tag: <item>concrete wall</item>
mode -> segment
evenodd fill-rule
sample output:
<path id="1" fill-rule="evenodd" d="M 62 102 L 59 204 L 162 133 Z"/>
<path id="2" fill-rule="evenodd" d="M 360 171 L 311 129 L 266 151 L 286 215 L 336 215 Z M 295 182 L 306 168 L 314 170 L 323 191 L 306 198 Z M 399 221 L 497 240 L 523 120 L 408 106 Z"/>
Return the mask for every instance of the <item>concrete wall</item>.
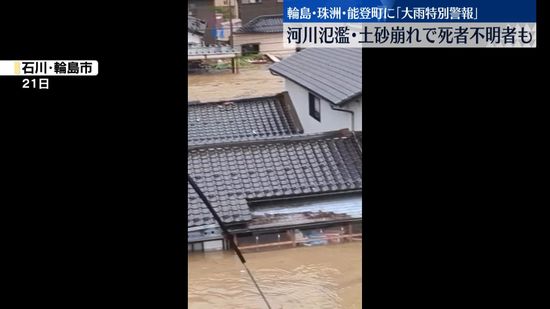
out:
<path id="1" fill-rule="evenodd" d="M 254 18 L 258 16 L 265 15 L 270 15 L 283 14 L 283 3 L 276 0 L 262 0 L 262 3 L 257 3 L 243 4 L 243 0 L 238 0 L 239 10 L 239 17 L 242 21 L 243 25 Z"/>
<path id="2" fill-rule="evenodd" d="M 332 110 L 329 103 L 325 100 L 321 98 L 321 120 L 320 122 L 309 115 L 309 91 L 301 86 L 287 79 L 285 81 L 285 89 L 289 94 L 304 129 L 304 133 L 315 133 L 331 131 L 347 128 L 352 130 L 351 123 L 351 114 L 343 112 Z M 362 131 L 362 97 L 357 100 L 349 103 L 341 108 L 351 110 L 355 113 L 355 131 Z"/>
<path id="3" fill-rule="evenodd" d="M 240 46 L 244 44 L 260 44 L 260 53 L 268 53 L 277 56 L 285 57 L 295 53 L 295 49 L 291 48 L 284 48 L 283 37 L 283 33 L 269 33 L 247 34 L 234 34 L 234 46 Z"/>

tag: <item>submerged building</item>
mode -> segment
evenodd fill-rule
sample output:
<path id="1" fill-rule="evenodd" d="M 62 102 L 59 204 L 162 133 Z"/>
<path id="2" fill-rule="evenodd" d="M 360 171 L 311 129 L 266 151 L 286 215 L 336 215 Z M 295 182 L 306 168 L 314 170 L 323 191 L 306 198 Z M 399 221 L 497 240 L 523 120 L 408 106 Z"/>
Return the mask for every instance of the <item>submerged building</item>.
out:
<path id="1" fill-rule="evenodd" d="M 188 104 L 188 170 L 224 222 L 235 236 L 235 241 L 242 250 L 276 246 L 278 247 L 316 244 L 353 238 L 361 236 L 362 208 L 362 151 L 361 134 L 346 129 L 315 134 L 303 134 L 302 124 L 287 92 L 274 96 L 230 101 Z M 208 210 L 188 183 L 188 251 L 203 251 L 228 249 L 229 242 L 224 237 Z"/>
<path id="2" fill-rule="evenodd" d="M 234 33 L 234 45 L 240 47 L 242 54 L 253 53 L 268 54 L 282 58 L 285 58 L 295 53 L 295 49 L 286 47 L 284 46 L 283 23 L 283 17 L 281 13 L 277 15 L 264 15 L 254 18 L 244 25 Z"/>
<path id="3" fill-rule="evenodd" d="M 208 17 L 210 13 L 215 14 L 214 9 L 211 5 L 214 1 L 192 1 L 188 3 L 189 14 L 188 17 L 188 71 L 201 70 L 207 67 L 205 63 L 207 61 L 226 59 L 231 59 L 232 69 L 234 73 L 238 73 L 238 63 L 237 58 L 240 54 L 240 50 L 222 42 L 218 39 L 226 39 L 223 35 L 220 38 L 216 29 L 217 19 Z M 211 19 L 209 21 L 203 18 Z"/>

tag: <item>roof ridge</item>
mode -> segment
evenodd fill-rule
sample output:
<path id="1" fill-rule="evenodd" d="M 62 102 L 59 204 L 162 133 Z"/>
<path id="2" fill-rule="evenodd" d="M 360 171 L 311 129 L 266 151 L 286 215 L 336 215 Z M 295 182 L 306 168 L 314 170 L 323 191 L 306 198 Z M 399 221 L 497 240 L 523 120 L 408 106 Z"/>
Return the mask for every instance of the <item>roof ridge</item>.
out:
<path id="1" fill-rule="evenodd" d="M 221 104 L 229 102 L 238 103 L 245 101 L 259 100 L 261 99 L 265 100 L 266 99 L 271 99 L 271 98 L 275 99 L 282 93 L 277 93 L 279 94 L 256 97 L 248 97 L 232 99 L 222 100 L 217 101 L 199 102 L 194 101 L 192 102 L 188 102 L 188 106 L 203 106 L 207 104 Z"/>
<path id="2" fill-rule="evenodd" d="M 342 129 L 342 130 L 305 134 L 293 134 L 284 136 L 263 138 L 243 141 L 225 141 L 218 143 L 194 145 L 188 145 L 188 151 L 194 150 L 214 148 L 239 147 L 253 145 L 280 143 L 288 143 L 302 141 L 307 141 L 325 139 L 350 138 L 353 135 L 349 129 Z"/>
<path id="3" fill-rule="evenodd" d="M 221 144 L 230 142 L 280 138 L 290 135 L 303 133 L 303 128 L 297 115 L 293 104 L 287 92 L 282 92 L 275 95 L 261 97 L 243 98 L 235 100 L 188 104 L 188 146 L 195 146 Z"/>
<path id="4" fill-rule="evenodd" d="M 333 48 L 306 48 L 306 49 L 270 66 L 271 71 L 290 80 L 316 94 L 330 102 L 337 105 L 343 104 L 348 100 L 362 93 L 363 87 L 362 82 L 362 71 L 361 67 L 363 50 L 359 49 Z"/>
<path id="5" fill-rule="evenodd" d="M 283 32 L 282 25 L 283 14 L 273 14 L 271 15 L 263 15 L 257 16 L 252 19 L 235 31 L 236 34 L 254 33 L 258 32 L 263 33 L 265 32 L 259 31 L 254 31 L 254 27 L 258 26 L 259 27 L 263 26 L 258 24 L 265 20 L 274 19 L 281 19 L 281 23 L 280 25 L 281 27 L 280 32 Z M 276 32 L 268 31 L 265 33 L 274 33 Z M 275 31 L 278 32 L 280 31 Z"/>
<path id="6" fill-rule="evenodd" d="M 258 19 L 269 17 L 281 17 L 282 19 L 283 15 L 284 14 L 267 14 L 265 15 L 261 15 L 257 16 L 250 20 L 247 24 Z"/>

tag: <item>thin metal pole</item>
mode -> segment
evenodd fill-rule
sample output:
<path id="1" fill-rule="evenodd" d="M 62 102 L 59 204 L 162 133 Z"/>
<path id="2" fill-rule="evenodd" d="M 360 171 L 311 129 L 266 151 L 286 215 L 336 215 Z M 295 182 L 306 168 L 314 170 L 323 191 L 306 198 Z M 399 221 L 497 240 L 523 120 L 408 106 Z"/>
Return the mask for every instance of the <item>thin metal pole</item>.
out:
<path id="1" fill-rule="evenodd" d="M 230 36 L 229 38 L 231 47 L 233 48 L 234 47 L 233 34 L 233 11 L 232 0 L 228 0 L 229 12 L 229 18 L 230 32 Z"/>
<path id="2" fill-rule="evenodd" d="M 233 235 L 229 232 L 224 224 L 221 219 L 215 211 L 210 203 L 206 197 L 200 189 L 192 177 L 188 173 L 188 181 L 192 187 L 197 193 L 201 199 L 215 219 L 222 230 L 226 235 L 244 267 L 249 275 L 253 282 L 263 299 L 269 309 L 272 309 L 267 299 L 261 290 L 259 286 L 254 277 L 246 265 L 246 261 L 240 250 L 236 244 L 234 240 Z"/>

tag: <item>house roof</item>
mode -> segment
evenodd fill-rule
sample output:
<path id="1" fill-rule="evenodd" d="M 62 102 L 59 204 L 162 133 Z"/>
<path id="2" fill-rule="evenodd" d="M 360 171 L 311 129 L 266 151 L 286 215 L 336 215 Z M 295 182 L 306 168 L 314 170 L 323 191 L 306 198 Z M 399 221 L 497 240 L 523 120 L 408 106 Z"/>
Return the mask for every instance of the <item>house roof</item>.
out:
<path id="1" fill-rule="evenodd" d="M 243 33 L 283 33 L 283 19 L 282 15 L 266 15 L 258 16 L 248 22 L 235 32 L 236 34 Z"/>
<path id="2" fill-rule="evenodd" d="M 287 93 L 282 93 L 275 96 L 235 100 L 228 102 L 217 102 L 188 104 L 188 145 L 200 145 L 224 142 L 243 141 L 259 139 L 278 138 L 303 132 L 301 124 Z"/>
<path id="3" fill-rule="evenodd" d="M 363 145 L 362 144 L 362 131 L 355 131 L 354 134 L 356 138 L 358 143 L 362 150 Z"/>
<path id="4" fill-rule="evenodd" d="M 282 139 L 227 143 L 214 145 L 190 146 L 188 153 L 188 172 L 195 180 L 224 222 L 228 224 L 244 223 L 252 219 L 247 200 L 252 199 L 279 198 L 290 198 L 303 195 L 357 190 L 362 188 L 362 153 L 355 139 L 348 130 L 311 135 L 293 136 Z M 188 227 L 206 225 L 214 223 L 213 218 L 192 187 L 188 183 Z"/>
<path id="5" fill-rule="evenodd" d="M 362 95 L 362 49 L 358 48 L 307 48 L 277 63 L 273 64 L 270 68 L 271 71 L 288 79 L 302 86 L 315 94 L 336 105 L 342 105 L 359 96 Z"/>

